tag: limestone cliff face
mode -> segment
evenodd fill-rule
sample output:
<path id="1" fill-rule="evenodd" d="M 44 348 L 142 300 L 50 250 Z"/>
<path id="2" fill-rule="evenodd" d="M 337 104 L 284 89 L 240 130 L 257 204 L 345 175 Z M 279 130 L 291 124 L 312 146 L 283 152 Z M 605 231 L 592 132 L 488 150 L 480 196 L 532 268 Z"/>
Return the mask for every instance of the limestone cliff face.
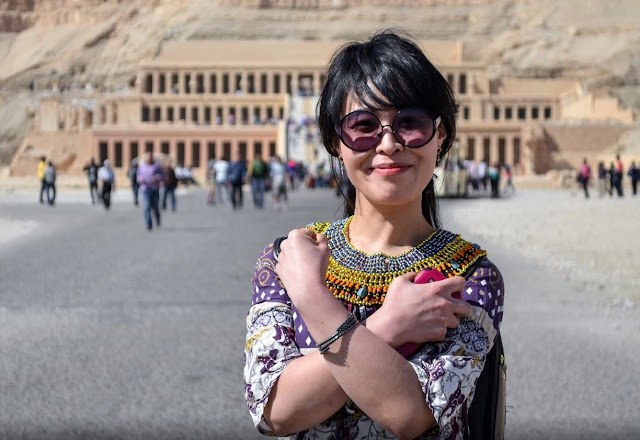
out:
<path id="1" fill-rule="evenodd" d="M 163 40 L 288 38 L 293 39 L 354 39 L 369 35 L 380 28 L 392 26 L 404 27 L 419 39 L 461 40 L 465 42 L 465 57 L 489 63 L 491 75 L 537 76 L 565 76 L 582 78 L 590 85 L 606 85 L 619 87 L 626 103 L 630 105 L 640 102 L 640 3 L 634 0 L 401 0 L 357 2 L 350 0 L 0 0 L 0 114 L 13 115 L 0 125 L 0 163 L 5 163 L 21 142 L 21 137 L 31 122 L 34 98 L 55 85 L 63 88 L 84 87 L 89 83 L 95 88 L 114 89 L 133 83 L 139 61 L 155 55 Z"/>

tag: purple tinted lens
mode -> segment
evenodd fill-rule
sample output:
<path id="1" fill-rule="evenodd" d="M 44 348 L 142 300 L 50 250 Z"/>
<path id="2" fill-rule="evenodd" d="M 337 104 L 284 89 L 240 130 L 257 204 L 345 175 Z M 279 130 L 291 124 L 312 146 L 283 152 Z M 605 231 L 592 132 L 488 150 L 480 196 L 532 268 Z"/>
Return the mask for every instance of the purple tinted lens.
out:
<path id="1" fill-rule="evenodd" d="M 408 147 L 420 147 L 426 144 L 433 138 L 434 132 L 434 125 L 433 120 L 430 116 L 427 111 L 421 108 L 408 108 L 400 111 L 394 120 L 392 128 L 397 139 L 404 145 Z"/>
<path id="2" fill-rule="evenodd" d="M 367 111 L 356 111 L 345 116 L 342 120 L 340 127 L 340 138 L 347 147 L 357 151 L 365 151 L 375 147 L 378 143 L 380 138 L 381 126 L 380 122 L 375 115 Z"/>
<path id="3" fill-rule="evenodd" d="M 373 113 L 363 110 L 350 113 L 342 119 L 339 131 L 340 140 L 348 147 L 357 151 L 367 151 L 377 146 L 381 138 L 382 129 L 381 122 Z M 425 109 L 417 107 L 412 107 L 400 110 L 392 122 L 391 129 L 397 141 L 403 145 L 412 148 L 420 147 L 428 143 L 433 137 L 435 133 L 433 120 Z"/>

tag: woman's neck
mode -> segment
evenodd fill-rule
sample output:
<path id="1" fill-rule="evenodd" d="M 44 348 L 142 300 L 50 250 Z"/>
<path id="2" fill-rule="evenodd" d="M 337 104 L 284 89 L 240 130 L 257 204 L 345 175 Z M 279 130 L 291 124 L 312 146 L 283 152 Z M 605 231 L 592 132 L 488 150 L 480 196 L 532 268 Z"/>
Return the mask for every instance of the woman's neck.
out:
<path id="1" fill-rule="evenodd" d="M 352 246 L 359 250 L 368 254 L 382 253 L 390 256 L 399 255 L 420 244 L 434 230 L 421 213 L 421 205 L 399 206 L 385 207 L 381 209 L 367 204 L 357 203 L 354 211 L 354 215 L 348 227 L 348 237 Z"/>

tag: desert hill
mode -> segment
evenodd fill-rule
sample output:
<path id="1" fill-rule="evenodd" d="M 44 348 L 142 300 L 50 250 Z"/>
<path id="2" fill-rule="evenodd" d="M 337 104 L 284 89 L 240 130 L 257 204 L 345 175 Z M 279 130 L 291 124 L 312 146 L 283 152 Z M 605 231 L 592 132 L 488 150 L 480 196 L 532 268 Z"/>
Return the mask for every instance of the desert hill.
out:
<path id="1" fill-rule="evenodd" d="M 640 3 L 636 0 L 363 0 L 132 0 L 0 0 L 0 154 L 0 164 L 6 164 L 30 128 L 38 95 L 49 91 L 54 84 L 61 88 L 92 87 L 107 91 L 132 85 L 140 61 L 154 56 L 165 40 L 214 39 L 315 39 L 334 40 L 357 39 L 386 26 L 402 27 L 420 39 L 464 40 L 466 59 L 487 62 L 492 76 L 549 77 L 581 78 L 588 87 L 610 86 L 627 106 L 640 110 Z"/>

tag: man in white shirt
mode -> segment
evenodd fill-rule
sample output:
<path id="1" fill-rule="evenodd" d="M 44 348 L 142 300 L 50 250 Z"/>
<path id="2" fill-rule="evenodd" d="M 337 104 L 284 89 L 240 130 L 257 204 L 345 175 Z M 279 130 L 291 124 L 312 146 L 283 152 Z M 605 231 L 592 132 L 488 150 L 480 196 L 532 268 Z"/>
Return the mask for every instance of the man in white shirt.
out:
<path id="1" fill-rule="evenodd" d="M 110 198 L 112 190 L 115 190 L 115 175 L 113 170 L 110 165 L 110 161 L 106 158 L 103 163 L 103 167 L 100 168 L 98 172 L 98 179 L 101 183 L 101 196 L 104 207 L 108 210 L 110 207 Z"/>
<path id="2" fill-rule="evenodd" d="M 226 203 L 225 200 L 228 200 L 229 195 L 227 186 L 229 170 L 230 163 L 224 159 L 220 159 L 215 162 L 214 166 L 216 183 L 217 195 L 217 204 L 222 205 Z"/>

